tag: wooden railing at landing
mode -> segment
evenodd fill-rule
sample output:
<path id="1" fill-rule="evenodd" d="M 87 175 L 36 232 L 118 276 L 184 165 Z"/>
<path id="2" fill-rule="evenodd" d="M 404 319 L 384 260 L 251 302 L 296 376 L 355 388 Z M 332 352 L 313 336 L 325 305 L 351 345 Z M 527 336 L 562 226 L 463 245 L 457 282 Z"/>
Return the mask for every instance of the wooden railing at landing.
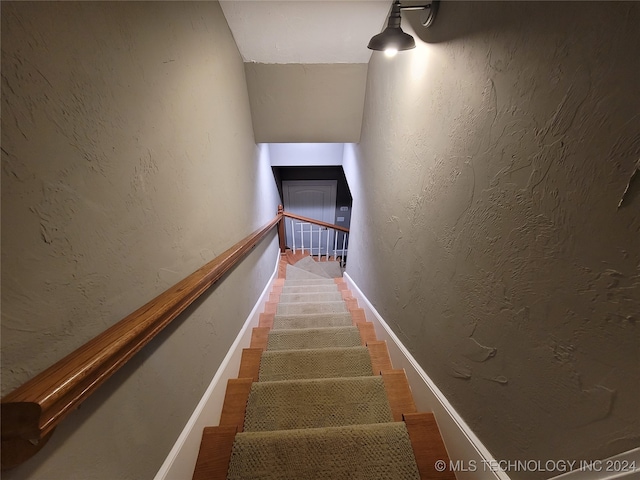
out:
<path id="1" fill-rule="evenodd" d="M 40 450 L 48 440 L 59 423 L 173 320 L 235 265 L 263 239 L 274 228 L 278 226 L 280 250 L 285 252 L 284 218 L 288 217 L 347 232 L 345 228 L 285 212 L 280 205 L 276 217 L 205 265 L 162 293 L 152 300 L 4 397 L 1 405 L 2 469 L 12 468 L 24 462 Z"/>

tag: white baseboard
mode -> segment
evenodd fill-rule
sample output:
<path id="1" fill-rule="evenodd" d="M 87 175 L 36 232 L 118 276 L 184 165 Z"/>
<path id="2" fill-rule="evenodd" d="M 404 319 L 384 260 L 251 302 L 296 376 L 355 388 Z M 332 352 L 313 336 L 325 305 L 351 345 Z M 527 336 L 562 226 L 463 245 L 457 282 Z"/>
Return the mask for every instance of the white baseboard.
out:
<path id="1" fill-rule="evenodd" d="M 457 466 L 456 475 L 458 480 L 490 479 L 509 480 L 507 473 L 498 469 L 499 464 L 420 366 L 351 278 L 345 272 L 344 277 L 349 288 L 365 312 L 367 319 L 373 323 L 378 339 L 386 341 L 394 368 L 404 368 L 411 388 L 418 411 L 431 411 L 435 416 L 451 460 Z M 572 467 L 576 470 L 548 479 L 551 480 L 629 480 L 640 477 L 640 447 L 604 460 L 578 462 Z"/>
<path id="2" fill-rule="evenodd" d="M 386 341 L 394 367 L 405 369 L 418 411 L 430 411 L 434 413 L 449 454 L 450 460 L 457 466 L 456 475 L 458 480 L 511 480 L 505 472 L 492 470 L 489 466 L 497 464 L 494 458 L 404 346 L 350 277 L 345 272 L 344 277 L 351 291 L 365 312 L 367 319 L 373 323 L 378 339 Z M 260 312 L 264 310 L 277 270 L 278 260 L 273 274 L 203 396 L 154 479 L 159 480 L 182 480 L 192 477 L 200 445 L 203 428 L 211 424 L 210 418 L 220 418 L 228 378 L 237 378 L 242 350 L 250 345 L 252 327 L 258 325 Z M 603 461 L 590 471 L 584 469 L 561 475 L 549 480 L 607 480 L 635 478 L 640 470 L 640 447 Z M 608 461 L 627 461 L 626 466 L 635 461 L 636 472 L 604 472 Z M 612 469 L 618 464 L 612 463 Z"/>
<path id="3" fill-rule="evenodd" d="M 552 477 L 550 480 L 554 480 L 558 479 L 565 480 L 602 480 L 625 479 L 640 478 L 640 448 L 636 448 L 620 454 L 603 460 L 577 462 L 578 468 L 562 475 Z"/>
<path id="4" fill-rule="evenodd" d="M 239 333 L 185 427 L 159 470 L 154 478 L 156 480 L 182 480 L 192 478 L 202 437 L 203 428 L 212 424 L 211 419 L 219 419 L 226 391 L 227 381 L 232 378 L 237 378 L 243 348 L 249 347 L 252 333 L 252 328 L 258 326 L 260 313 L 264 311 L 264 306 L 267 300 L 278 271 L 279 254 L 278 256 L 274 272 Z"/>
<path id="5" fill-rule="evenodd" d="M 394 368 L 404 368 L 419 412 L 433 412 L 445 443 L 458 480 L 511 480 L 505 472 L 490 468 L 497 463 L 494 458 L 461 417 L 434 383 L 420 366 L 347 273 L 343 276 L 351 292 L 358 301 L 360 307 L 364 309 L 367 320 L 373 323 L 378 339 L 386 341 Z"/>

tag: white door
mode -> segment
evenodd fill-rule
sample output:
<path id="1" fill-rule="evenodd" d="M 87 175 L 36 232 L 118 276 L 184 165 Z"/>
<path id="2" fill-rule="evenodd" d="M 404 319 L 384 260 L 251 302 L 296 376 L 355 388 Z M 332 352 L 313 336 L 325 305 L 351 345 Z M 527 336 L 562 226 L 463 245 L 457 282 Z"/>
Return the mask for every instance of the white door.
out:
<path id="1" fill-rule="evenodd" d="M 286 211 L 328 223 L 335 224 L 336 193 L 337 180 L 303 180 L 299 181 L 282 181 L 285 211 Z M 313 226 L 313 233 L 309 233 L 310 225 L 304 226 L 304 232 L 301 236 L 298 220 L 294 220 L 295 228 L 295 244 L 297 249 L 303 244 L 306 250 L 313 245 L 313 254 L 318 255 L 318 245 L 323 255 L 327 250 L 327 239 L 331 250 L 333 244 L 333 230 L 325 230 L 318 233 L 318 226 Z M 287 246 L 292 247 L 293 243 L 291 218 L 285 221 Z"/>

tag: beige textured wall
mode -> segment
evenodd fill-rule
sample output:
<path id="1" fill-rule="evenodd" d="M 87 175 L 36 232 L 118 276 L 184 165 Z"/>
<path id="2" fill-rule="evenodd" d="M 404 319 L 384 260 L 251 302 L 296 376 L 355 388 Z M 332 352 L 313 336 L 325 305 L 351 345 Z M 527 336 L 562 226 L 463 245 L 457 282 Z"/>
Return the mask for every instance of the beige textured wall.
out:
<path id="1" fill-rule="evenodd" d="M 359 141 L 363 110 L 367 73 L 367 64 L 275 64 L 245 63 L 246 74 L 256 141 L 271 143 L 338 143 Z"/>
<path id="2" fill-rule="evenodd" d="M 376 53 L 370 63 L 361 143 L 353 154 L 346 155 L 344 166 L 354 199 L 348 271 L 430 376 L 497 459 L 598 459 L 640 446 L 640 330 L 640 199 L 632 186 L 621 209 L 618 205 L 640 158 L 640 91 L 638 87 L 640 48 L 640 3 L 605 3 L 443 2 L 434 29 L 421 35 L 430 42 L 390 59 Z M 548 478 L 554 473 L 511 472 L 512 478 Z"/>
<path id="3" fill-rule="evenodd" d="M 2 2 L 2 388 L 4 394 L 74 349 L 274 217 L 279 200 L 265 150 L 255 147 L 243 63 L 217 2 Z M 2 476 L 8 479 L 151 479 L 167 455 L 273 271 L 278 250 L 274 235 L 259 246 L 210 293 L 203 297 L 64 422 L 44 450 L 26 464 Z"/>

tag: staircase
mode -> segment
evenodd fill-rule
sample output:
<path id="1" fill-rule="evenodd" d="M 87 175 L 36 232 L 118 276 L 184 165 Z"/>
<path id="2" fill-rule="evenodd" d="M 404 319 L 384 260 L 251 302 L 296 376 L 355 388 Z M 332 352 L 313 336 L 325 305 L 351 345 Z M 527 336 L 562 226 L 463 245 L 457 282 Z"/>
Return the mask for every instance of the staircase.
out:
<path id="1" fill-rule="evenodd" d="M 244 349 L 238 378 L 229 380 L 219 426 L 205 428 L 193 480 L 232 479 L 431 479 L 454 480 L 453 472 L 436 470 L 436 460 L 450 462 L 432 413 L 417 413 L 404 371 L 393 369 L 385 343 L 376 340 L 373 324 L 369 323 L 342 279 L 342 270 L 338 262 L 315 261 L 310 257 L 288 252 L 280 257 L 279 274 L 258 327 L 253 330 L 251 348 Z"/>

